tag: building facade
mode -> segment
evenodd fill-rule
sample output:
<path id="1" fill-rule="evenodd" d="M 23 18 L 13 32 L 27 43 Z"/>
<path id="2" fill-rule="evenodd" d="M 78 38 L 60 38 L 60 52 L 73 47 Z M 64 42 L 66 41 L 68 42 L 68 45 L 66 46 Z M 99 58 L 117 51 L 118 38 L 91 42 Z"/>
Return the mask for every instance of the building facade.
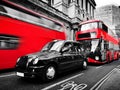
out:
<path id="1" fill-rule="evenodd" d="M 64 24 L 66 28 L 66 33 L 68 41 L 69 40 L 75 40 L 75 33 L 78 29 L 78 25 L 81 21 L 86 20 L 93 19 L 94 17 L 94 12 L 96 4 L 94 0 L 11 0 L 14 1 L 19 4 L 21 4 L 21 5 L 31 9 L 37 12 L 42 14 L 59 21 L 63 23 L 64 23 Z"/>
<path id="2" fill-rule="evenodd" d="M 100 20 L 104 21 L 105 24 L 109 26 L 109 28 L 113 30 L 117 35 L 119 35 L 120 38 L 120 7 L 116 5 L 105 5 L 107 6 L 100 7 L 95 10 L 95 18 Z"/>
<path id="3" fill-rule="evenodd" d="M 92 19 L 94 18 L 94 12 L 96 4 L 94 0 L 51 0 L 52 4 L 52 8 L 53 7 L 57 9 L 67 15 L 71 18 L 71 21 L 70 21 L 72 25 L 71 34 L 72 32 L 72 39 L 76 40 L 75 39 L 75 33 L 78 29 L 78 24 L 82 21 Z"/>

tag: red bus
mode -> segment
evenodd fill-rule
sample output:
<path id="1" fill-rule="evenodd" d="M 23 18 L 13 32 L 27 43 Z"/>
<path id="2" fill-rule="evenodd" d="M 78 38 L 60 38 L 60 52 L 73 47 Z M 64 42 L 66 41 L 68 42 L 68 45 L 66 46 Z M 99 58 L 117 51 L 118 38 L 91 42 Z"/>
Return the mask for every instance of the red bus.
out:
<path id="1" fill-rule="evenodd" d="M 81 46 L 85 52 L 87 57 L 88 57 L 88 62 L 91 63 L 102 64 L 107 62 L 107 63 L 113 60 L 117 60 L 119 57 L 119 41 L 116 34 L 105 25 L 102 21 L 98 20 L 89 20 L 87 21 L 81 22 L 79 25 L 79 29 L 76 33 L 76 40 L 80 42 L 81 44 Z"/>
<path id="2" fill-rule="evenodd" d="M 66 39 L 65 32 L 65 28 L 63 24 L 61 22 L 57 21 L 56 21 L 38 13 L 31 10 L 15 3 L 9 0 L 2 0 L 0 4 L 0 70 L 4 69 L 13 68 L 15 67 L 16 61 L 18 58 L 19 57 L 26 54 L 36 52 L 40 50 L 44 45 L 50 41 L 57 39 L 61 39 L 64 40 Z"/>

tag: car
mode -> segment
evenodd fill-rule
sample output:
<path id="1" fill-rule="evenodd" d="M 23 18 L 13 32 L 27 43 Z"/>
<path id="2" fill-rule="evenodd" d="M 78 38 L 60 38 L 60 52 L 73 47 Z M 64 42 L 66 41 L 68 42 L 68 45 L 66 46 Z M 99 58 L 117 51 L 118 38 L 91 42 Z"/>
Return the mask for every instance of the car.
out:
<path id="1" fill-rule="evenodd" d="M 22 77 L 32 78 L 37 77 L 41 77 L 43 81 L 49 81 L 53 80 L 56 76 L 58 74 L 62 72 L 66 72 L 66 71 L 78 68 L 87 69 L 87 58 L 85 58 L 81 49 L 79 42 L 66 40 L 54 40 L 45 45 L 41 51 L 31 54 L 26 55 L 19 58 L 18 59 L 16 65 L 16 75 Z"/>

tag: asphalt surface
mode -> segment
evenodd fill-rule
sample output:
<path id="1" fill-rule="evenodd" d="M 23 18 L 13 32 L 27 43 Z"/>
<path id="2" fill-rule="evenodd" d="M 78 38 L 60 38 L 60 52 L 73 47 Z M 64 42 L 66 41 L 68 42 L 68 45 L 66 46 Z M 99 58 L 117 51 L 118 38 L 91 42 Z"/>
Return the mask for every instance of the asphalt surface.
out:
<path id="1" fill-rule="evenodd" d="M 54 81 L 48 82 L 47 83 L 43 82 L 39 79 L 38 78 L 34 79 L 24 79 L 16 76 L 16 74 L 14 70 L 0 71 L 0 90 L 120 90 L 120 60 L 118 60 L 113 62 L 112 62 L 108 64 L 100 65 L 89 65 L 87 70 L 80 70 L 82 69 L 75 70 L 60 74 Z"/>

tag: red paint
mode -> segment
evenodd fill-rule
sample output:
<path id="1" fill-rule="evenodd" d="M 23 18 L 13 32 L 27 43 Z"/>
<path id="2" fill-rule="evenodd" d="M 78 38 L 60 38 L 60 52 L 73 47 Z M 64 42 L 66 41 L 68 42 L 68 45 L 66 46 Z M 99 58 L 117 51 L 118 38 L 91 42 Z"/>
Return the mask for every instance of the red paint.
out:
<path id="1" fill-rule="evenodd" d="M 53 30 L 40 26 L 26 22 L 9 17 L 8 16 L 0 15 L 0 34 L 12 35 L 15 36 L 19 37 L 20 41 L 19 39 L 19 45 L 17 49 L 9 50 L 11 49 L 7 50 L 0 50 L 0 70 L 4 69 L 13 68 L 15 67 L 16 61 L 20 56 L 25 55 L 27 54 L 36 52 L 41 50 L 44 45 L 49 42 L 56 39 L 60 39 L 64 40 L 66 39 L 64 30 L 62 31 Z M 61 26 L 62 24 L 63 29 L 65 29 L 62 23 L 51 19 L 49 17 L 48 19 L 52 20 L 52 21 L 60 24 Z M 44 16 L 37 13 L 32 11 L 32 14 L 33 13 L 37 15 Z M 2 1 L 9 2 L 8 0 L 4 0 Z M 31 10 L 26 9 L 29 11 L 31 11 Z M 43 17 L 47 18 L 46 16 Z"/>
<path id="2" fill-rule="evenodd" d="M 97 64 L 103 64 L 107 62 L 105 61 L 106 62 L 102 62 L 92 59 L 93 58 L 88 58 L 88 62 L 94 64 L 92 63 Z"/>
<path id="3" fill-rule="evenodd" d="M 19 46 L 17 50 L 0 50 L 0 69 L 11 68 L 13 68 L 15 65 L 17 58 L 21 56 L 26 54 L 35 52 L 40 51 L 43 46 L 47 43 L 52 40 L 59 39 L 65 39 L 65 35 L 64 32 L 60 32 L 53 30 L 49 30 L 49 29 L 34 25 L 24 22 L 10 18 L 4 16 L 0 16 L 0 34 L 5 34 L 12 35 L 20 37 L 20 42 Z"/>

